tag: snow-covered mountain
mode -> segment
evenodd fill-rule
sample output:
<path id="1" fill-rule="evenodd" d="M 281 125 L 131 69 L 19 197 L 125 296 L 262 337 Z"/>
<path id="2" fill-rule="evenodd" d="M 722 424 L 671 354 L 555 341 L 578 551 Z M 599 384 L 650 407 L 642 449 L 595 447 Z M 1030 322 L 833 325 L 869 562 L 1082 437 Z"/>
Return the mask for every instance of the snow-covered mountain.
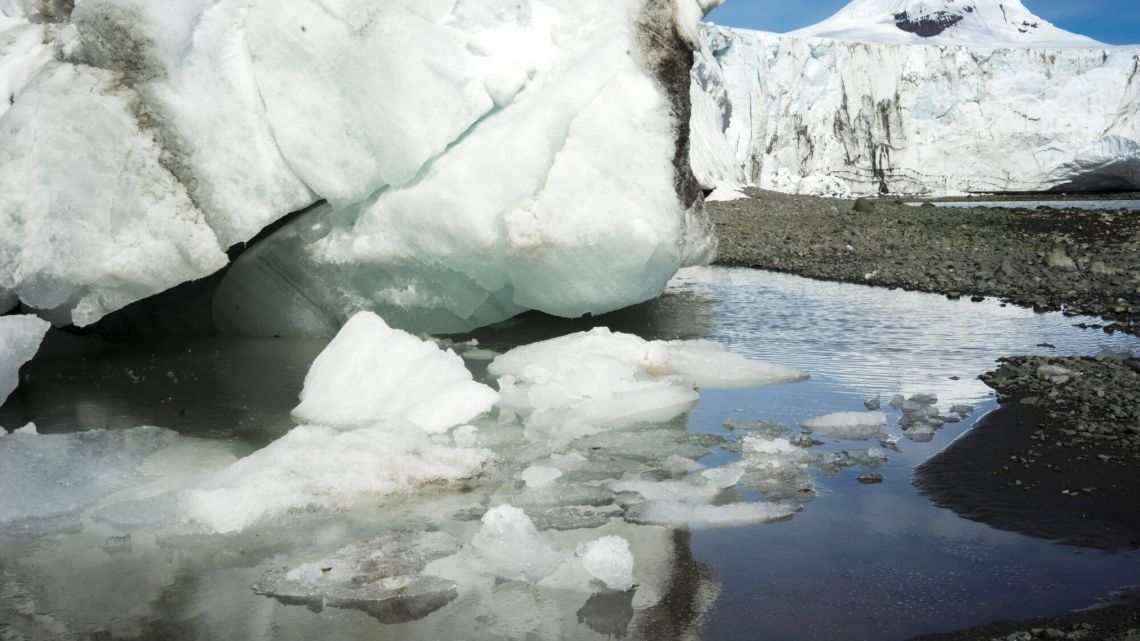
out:
<path id="1" fill-rule="evenodd" d="M 0 0 L 0 314 L 19 302 L 59 324 L 87 325 L 135 301 L 216 272 L 251 238 L 265 238 L 227 278 L 226 291 L 258 294 L 214 306 L 226 327 L 261 334 L 333 334 L 354 311 L 376 310 L 392 324 L 421 331 L 461 331 L 533 308 L 567 316 L 609 311 L 654 297 L 681 264 L 708 259 L 710 241 L 688 160 L 689 70 L 707 0 L 321 0 Z M 262 230 L 314 204 L 321 205 L 271 234 Z"/>
<path id="2" fill-rule="evenodd" d="M 1030 12 L 1019 0 L 855 0 L 829 18 L 817 24 L 788 34 L 795 36 L 829 38 L 852 41 L 903 44 L 957 44 L 983 46 L 1029 46 L 1054 48 L 1099 46 L 1098 41 L 1063 30 Z"/>
<path id="3" fill-rule="evenodd" d="M 1064 189 L 1140 189 L 1140 47 L 1110 47 L 1064 32 L 1029 14 L 1019 2 L 1004 0 L 857 0 L 831 19 L 790 35 L 706 26 L 693 72 L 693 159 L 695 172 L 703 184 L 748 183 L 783 192 L 842 195 L 886 193 L 937 194 Z M 922 37 L 938 29 L 921 27 L 922 20 L 936 18 L 944 23 L 938 35 Z"/>

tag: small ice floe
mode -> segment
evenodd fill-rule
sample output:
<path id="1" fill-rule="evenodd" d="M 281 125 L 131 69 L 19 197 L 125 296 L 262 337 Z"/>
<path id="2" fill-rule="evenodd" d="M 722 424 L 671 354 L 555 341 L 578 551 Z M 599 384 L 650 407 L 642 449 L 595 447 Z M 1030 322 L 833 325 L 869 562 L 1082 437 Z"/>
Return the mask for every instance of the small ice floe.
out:
<path id="1" fill-rule="evenodd" d="M 366 427 L 379 422 L 400 421 L 411 423 L 428 432 L 439 433 L 467 422 L 492 408 L 498 396 L 493 389 L 474 381 L 463 360 L 451 350 L 443 351 L 434 342 L 422 340 L 406 332 L 390 328 L 381 318 L 370 312 L 361 312 L 352 317 L 314 362 L 307 375 L 294 416 L 301 423 L 347 429 Z"/>
<path id="2" fill-rule="evenodd" d="M 416 488 L 429 483 L 454 482 L 476 477 L 495 458 L 491 451 L 435 444 L 419 426 L 407 423 L 389 423 L 370 428 L 345 432 L 322 426 L 303 426 L 295 428 L 279 440 L 241 460 L 207 480 L 197 488 L 185 491 L 181 498 L 183 512 L 209 532 L 222 533 L 240 531 L 260 521 L 302 511 L 345 509 L 364 497 L 382 497 Z"/>
<path id="3" fill-rule="evenodd" d="M 301 565 L 293 569 L 277 569 L 269 571 L 252 587 L 256 593 L 274 598 L 288 605 L 305 605 L 317 611 L 327 607 L 359 610 L 385 623 L 401 623 L 421 619 L 451 602 L 458 594 L 456 584 L 451 580 L 420 574 L 428 562 L 456 553 L 460 548 L 459 542 L 449 535 L 437 532 L 418 533 L 396 532 L 344 547 L 327 558 Z"/>
<path id="4" fill-rule="evenodd" d="M 528 487 L 538 489 L 548 487 L 564 474 L 562 471 L 554 467 L 536 466 L 532 465 L 522 472 L 520 476 Z"/>
<path id="5" fill-rule="evenodd" d="M 619 536 L 609 535 L 593 541 L 579 545 L 576 552 L 581 559 L 584 569 L 594 578 L 611 590 L 626 591 L 633 587 L 634 558 L 627 540 Z"/>
<path id="6" fill-rule="evenodd" d="M 723 505 L 692 504 L 679 501 L 650 501 L 632 507 L 627 511 L 626 519 L 634 523 L 670 526 L 683 526 L 711 528 L 747 526 L 787 519 L 801 509 L 793 504 L 758 502 L 742 502 Z"/>
<path id="7" fill-rule="evenodd" d="M 636 336 L 612 332 L 604 327 L 574 334 L 514 349 L 494 360 L 488 370 L 498 378 L 502 408 L 523 417 L 528 425 L 577 425 L 609 428 L 646 422 L 664 422 L 689 411 L 698 400 L 697 387 L 745 387 L 806 380 L 807 374 L 797 369 L 755 361 L 730 353 L 720 344 L 708 341 L 647 341 Z"/>
<path id="8" fill-rule="evenodd" d="M 0 438 L 0 485 L 3 489 L 3 498 L 0 502 L 0 529 L 13 526 L 23 529 L 48 531 L 74 523 L 83 512 L 98 505 L 113 494 L 147 483 L 151 474 L 144 464 L 158 453 L 179 444 L 181 438 L 173 431 L 150 426 L 118 431 L 94 430 L 70 434 L 40 435 L 31 422 L 11 435 Z"/>
<path id="9" fill-rule="evenodd" d="M 774 438 L 783 436 L 791 432 L 791 428 L 776 422 L 764 420 L 748 420 L 726 419 L 722 423 L 728 430 L 761 433 Z"/>
<path id="10" fill-rule="evenodd" d="M 471 546 L 475 557 L 497 576 L 504 579 L 536 582 L 554 573 L 567 557 L 550 538 L 540 533 L 531 520 L 522 509 L 507 505 L 502 505 L 487 511 L 482 520 L 482 527 L 472 541 Z"/>
<path id="11" fill-rule="evenodd" d="M 829 414 L 804 421 L 801 426 L 808 431 L 838 439 L 851 440 L 867 440 L 880 437 L 885 434 L 886 416 L 882 411 L 868 411 L 866 412 L 842 412 Z"/>

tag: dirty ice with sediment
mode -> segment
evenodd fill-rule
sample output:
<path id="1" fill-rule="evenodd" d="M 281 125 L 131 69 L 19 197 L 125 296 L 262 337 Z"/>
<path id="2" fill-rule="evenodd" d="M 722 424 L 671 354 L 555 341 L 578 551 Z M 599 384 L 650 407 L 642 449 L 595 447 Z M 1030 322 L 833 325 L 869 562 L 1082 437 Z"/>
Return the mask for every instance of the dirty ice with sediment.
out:
<path id="1" fill-rule="evenodd" d="M 704 24 L 693 72 L 693 163 L 696 175 L 707 188 L 749 185 L 787 193 L 846 196 L 897 194 L 941 196 L 979 192 L 1140 190 L 1140 47 L 1107 45 L 1061 29 L 1029 11 L 1019 0 L 856 0 L 820 23 L 784 35 Z"/>

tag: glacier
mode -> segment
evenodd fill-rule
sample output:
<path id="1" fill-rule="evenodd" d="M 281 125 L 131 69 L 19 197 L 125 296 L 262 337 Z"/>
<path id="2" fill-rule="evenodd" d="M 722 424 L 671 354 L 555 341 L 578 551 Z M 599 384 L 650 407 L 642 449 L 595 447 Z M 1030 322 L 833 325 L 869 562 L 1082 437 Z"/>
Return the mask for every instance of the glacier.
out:
<path id="1" fill-rule="evenodd" d="M 881 194 L 948 195 L 988 192 L 1140 189 L 1140 48 L 1108 46 L 1061 30 L 1030 13 L 1020 2 L 985 0 L 953 3 L 946 0 L 857 0 L 824 22 L 788 35 L 704 25 L 693 71 L 692 141 L 694 173 L 706 189 L 744 184 L 787 193 L 848 196 Z M 918 23 L 937 18 L 948 24 L 932 35 Z"/>
<path id="2" fill-rule="evenodd" d="M 709 260 L 713 243 L 688 157 L 689 96 L 686 77 L 699 37 L 699 20 L 713 3 L 688 0 L 418 2 L 411 0 L 256 1 L 194 0 L 173 6 L 154 0 L 89 0 L 78 2 L 0 1 L 0 86 L 8 95 L 0 113 L 0 222 L 8 232 L 0 240 L 0 302 L 11 308 L 17 301 L 58 325 L 88 326 L 117 310 L 181 284 L 226 270 L 212 307 L 219 328 L 258 335 L 330 336 L 358 310 L 378 311 L 392 326 L 431 332 L 461 332 L 533 309 L 573 317 L 617 309 L 655 297 L 680 266 Z"/>

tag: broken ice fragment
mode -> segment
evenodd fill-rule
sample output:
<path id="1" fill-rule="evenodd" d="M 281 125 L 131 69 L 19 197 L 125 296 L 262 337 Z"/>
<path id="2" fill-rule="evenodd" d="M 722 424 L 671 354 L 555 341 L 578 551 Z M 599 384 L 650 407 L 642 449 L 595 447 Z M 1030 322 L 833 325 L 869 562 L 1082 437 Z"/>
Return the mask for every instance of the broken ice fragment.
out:
<path id="1" fill-rule="evenodd" d="M 578 546 L 577 553 L 582 559 L 583 566 L 590 575 L 612 590 L 624 591 L 633 587 L 633 575 L 634 559 L 627 540 L 621 537 L 611 535 Z"/>
<path id="2" fill-rule="evenodd" d="M 389 327 L 381 318 L 369 312 L 361 312 L 349 320 L 329 345 L 316 359 L 306 377 L 300 404 L 292 413 L 299 422 L 345 429 L 364 427 L 381 422 L 399 420 L 410 422 L 427 432 L 439 433 L 461 424 L 491 409 L 498 395 L 487 386 L 474 382 L 462 359 L 453 352 L 441 350 L 433 343 Z"/>
<path id="3" fill-rule="evenodd" d="M 536 466 L 531 466 L 522 472 L 521 477 L 528 487 L 537 489 L 547 487 L 563 475 L 562 471 L 552 467 Z"/>
<path id="4" fill-rule="evenodd" d="M 95 430 L 64 435 L 38 435 L 32 423 L 12 435 L 0 438 L 0 485 L 3 489 L 3 498 L 0 502 L 0 528 L 49 529 L 67 524 L 69 520 L 115 493 L 143 482 L 148 476 L 143 466 L 149 457 L 180 441 L 176 432 L 153 427 L 143 427 L 118 431 Z"/>
<path id="5" fill-rule="evenodd" d="M 431 561 L 455 553 L 460 545 L 452 536 L 436 532 L 417 534 L 401 532 L 386 535 L 342 548 L 327 559 L 305 564 L 292 570 L 276 569 L 268 572 L 252 587 L 256 593 L 272 597 L 285 604 L 306 605 L 319 611 L 324 606 L 360 610 L 385 623 L 402 623 L 420 619 L 450 603 L 458 594 L 456 584 L 447 580 L 418 573 Z"/>
<path id="6" fill-rule="evenodd" d="M 650 501 L 633 506 L 626 513 L 626 520 L 633 523 L 672 526 L 685 526 L 714 528 L 751 525 L 776 521 L 790 517 L 800 508 L 782 503 L 736 503 L 725 505 L 693 505 L 677 501 L 662 501 Z"/>
<path id="7" fill-rule="evenodd" d="M 19 380 L 19 368 L 36 354 L 50 324 L 34 316 L 0 316 L 0 406 L 6 401 L 11 392 L 17 388 Z"/>
<path id="8" fill-rule="evenodd" d="M 802 425 L 806 430 L 839 439 L 854 440 L 866 440 L 883 436 L 885 432 L 886 422 L 886 415 L 879 411 L 869 411 L 865 412 L 844 412 L 829 414 L 804 421 Z"/>
<path id="9" fill-rule="evenodd" d="M 694 386 L 741 387 L 804 380 L 808 375 L 798 370 L 749 360 L 728 352 L 720 345 L 707 341 L 648 341 L 632 335 L 612 332 L 604 327 L 589 332 L 577 333 L 515 349 L 495 359 L 489 368 L 491 374 L 498 377 L 503 407 L 526 418 L 528 425 L 565 424 L 612 427 L 643 422 L 663 422 L 687 412 L 698 399 Z"/>
<path id="10" fill-rule="evenodd" d="M 562 564 L 566 557 L 554 542 L 540 533 L 523 510 L 512 506 L 502 505 L 489 510 L 482 519 L 483 525 L 470 544 L 476 557 L 488 565 L 497 576 L 509 580 L 521 579 L 536 582 L 550 575 Z"/>
<path id="11" fill-rule="evenodd" d="M 477 476 L 494 457 L 490 451 L 436 445 L 417 425 L 395 423 L 347 432 L 321 426 L 302 426 L 294 429 L 277 441 L 230 466 L 197 488 L 184 492 L 181 499 L 185 514 L 209 532 L 224 533 L 240 531 L 260 521 L 298 511 L 347 508 L 364 496 L 382 497 L 432 483 L 459 481 Z"/>

